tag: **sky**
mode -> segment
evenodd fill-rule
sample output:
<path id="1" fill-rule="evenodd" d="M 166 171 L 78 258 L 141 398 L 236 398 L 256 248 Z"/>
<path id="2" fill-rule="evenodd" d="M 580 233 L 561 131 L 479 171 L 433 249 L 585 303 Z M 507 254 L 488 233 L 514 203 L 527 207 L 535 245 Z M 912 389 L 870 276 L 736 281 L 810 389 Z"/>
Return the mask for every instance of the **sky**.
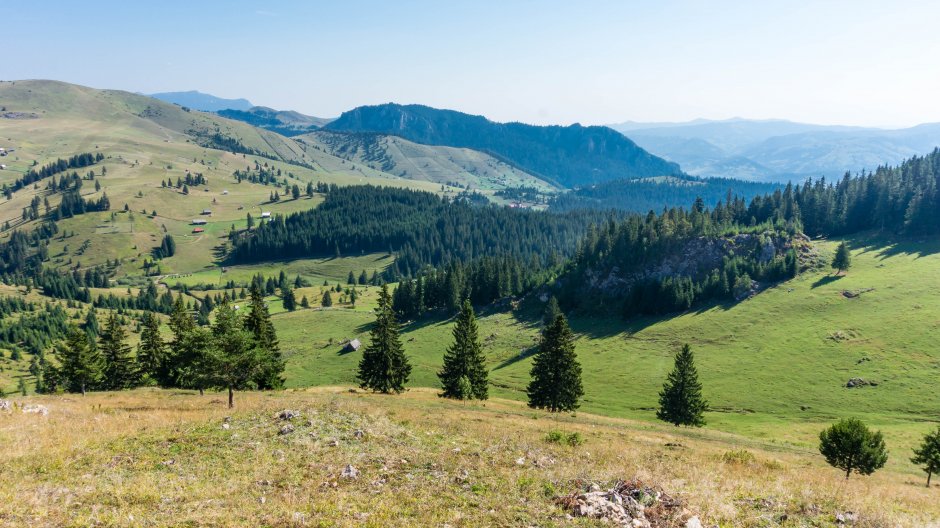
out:
<path id="1" fill-rule="evenodd" d="M 886 1 L 619 1 L 489 0 L 463 1 L 244 1 L 174 0 L 106 1 L 0 0 L 4 47 L 0 69 L 0 79 L 54 79 L 95 87 L 147 93 L 196 90 L 227 98 L 247 98 L 255 104 L 331 118 L 356 106 L 390 102 L 423 104 L 483 115 L 497 121 L 519 121 L 537 124 L 604 124 L 628 121 L 683 121 L 699 118 L 778 118 L 811 123 L 895 127 L 940 121 L 940 30 L 940 2 Z"/>

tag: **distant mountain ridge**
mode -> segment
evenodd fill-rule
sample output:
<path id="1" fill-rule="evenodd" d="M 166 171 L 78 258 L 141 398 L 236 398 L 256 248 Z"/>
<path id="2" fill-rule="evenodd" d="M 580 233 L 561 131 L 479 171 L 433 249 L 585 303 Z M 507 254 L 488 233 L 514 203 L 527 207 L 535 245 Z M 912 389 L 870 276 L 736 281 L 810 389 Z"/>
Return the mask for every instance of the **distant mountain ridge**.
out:
<path id="1" fill-rule="evenodd" d="M 232 109 L 223 109 L 216 112 L 220 115 L 227 118 L 234 119 L 290 137 L 308 133 L 320 129 L 332 119 L 310 116 L 294 111 L 281 111 L 261 106 L 255 106 L 246 110 Z"/>
<path id="2" fill-rule="evenodd" d="M 420 105 L 389 104 L 359 107 L 344 113 L 324 127 L 329 130 L 352 132 L 370 132 L 396 135 L 417 143 L 476 149 L 512 164 L 531 174 L 569 188 L 626 178 L 639 178 L 682 174 L 679 165 L 651 154 L 615 130 L 599 126 L 537 126 L 518 123 L 496 123 L 485 118 L 450 110 L 442 110 Z"/>
<path id="3" fill-rule="evenodd" d="M 193 90 L 189 91 L 171 92 L 148 94 L 152 97 L 167 102 L 176 104 L 197 110 L 212 112 L 217 112 L 225 109 L 244 110 L 248 110 L 254 106 L 251 102 L 244 98 L 232 99 L 227 99 Z"/>
<path id="4" fill-rule="evenodd" d="M 799 181 L 808 178 L 839 177 L 847 171 L 855 173 L 864 169 L 871 170 L 883 165 L 895 165 L 915 155 L 924 155 L 940 145 L 940 124 L 927 124 L 905 129 L 893 130 L 861 127 L 817 125 L 780 120 L 752 120 L 736 118 L 722 121 L 697 120 L 686 123 L 645 123 L 628 122 L 610 126 L 625 134 L 639 145 L 653 153 L 680 164 L 688 174 L 705 177 L 724 177 L 763 181 Z"/>

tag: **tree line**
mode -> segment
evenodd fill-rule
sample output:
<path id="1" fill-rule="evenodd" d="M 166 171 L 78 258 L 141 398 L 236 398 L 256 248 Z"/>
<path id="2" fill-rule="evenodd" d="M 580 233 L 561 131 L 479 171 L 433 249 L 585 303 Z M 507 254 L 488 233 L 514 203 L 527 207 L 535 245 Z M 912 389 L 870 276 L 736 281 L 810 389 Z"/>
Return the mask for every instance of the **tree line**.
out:
<path id="1" fill-rule="evenodd" d="M 143 317 L 140 343 L 136 355 L 127 343 L 127 335 L 115 312 L 111 312 L 104 327 L 94 340 L 92 333 L 73 325 L 58 351 L 59 365 L 46 364 L 36 384 L 48 392 L 59 390 L 84 393 L 90 390 L 120 390 L 151 384 L 166 388 L 213 389 L 228 390 L 229 407 L 234 406 L 234 391 L 250 389 L 264 390 L 282 388 L 284 367 L 275 330 L 260 290 L 253 285 L 243 316 L 226 298 L 217 306 L 211 326 L 203 328 L 196 323 L 194 315 L 178 296 L 168 322 L 173 338 L 165 342 L 160 331 L 160 319 L 153 312 L 146 312 Z"/>
<path id="2" fill-rule="evenodd" d="M 401 277 L 412 277 L 426 266 L 441 267 L 453 262 L 469 262 L 483 257 L 511 255 L 526 263 L 536 256 L 542 265 L 570 254 L 589 224 L 607 219 L 610 214 L 594 211 L 559 214 L 524 211 L 492 206 L 475 207 L 462 201 L 453 202 L 430 193 L 402 189 L 367 186 L 356 186 L 333 189 L 320 206 L 311 210 L 278 217 L 234 238 L 230 255 L 233 262 L 256 262 L 270 259 L 354 255 L 373 252 L 395 253 L 395 262 L 387 271 L 386 281 L 393 281 Z"/>
<path id="3" fill-rule="evenodd" d="M 105 156 L 101 153 L 82 153 L 71 156 L 67 159 L 60 158 L 53 162 L 47 164 L 38 169 L 31 169 L 15 181 L 11 187 L 4 184 L 4 192 L 8 189 L 13 193 L 43 179 L 74 168 L 81 168 L 89 166 L 102 161 Z"/>

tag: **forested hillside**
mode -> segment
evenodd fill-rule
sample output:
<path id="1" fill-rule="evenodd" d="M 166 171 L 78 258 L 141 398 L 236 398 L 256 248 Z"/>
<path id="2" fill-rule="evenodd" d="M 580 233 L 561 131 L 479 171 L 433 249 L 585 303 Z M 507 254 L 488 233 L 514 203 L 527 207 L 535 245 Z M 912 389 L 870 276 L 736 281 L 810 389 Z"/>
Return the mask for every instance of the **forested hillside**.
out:
<path id="1" fill-rule="evenodd" d="M 475 116 L 449 110 L 441 110 L 419 105 L 386 104 L 377 106 L 364 106 L 344 113 L 337 119 L 327 125 L 327 129 L 342 131 L 373 132 L 396 135 L 419 143 L 476 149 L 491 154 L 528 172 L 566 187 L 580 186 L 622 178 L 637 178 L 681 174 L 679 166 L 650 154 L 619 133 L 607 127 L 573 125 L 569 126 L 536 126 L 519 123 L 495 123 L 481 116 Z"/>
<path id="2" fill-rule="evenodd" d="M 396 254 L 395 266 L 388 270 L 387 280 L 411 276 L 425 266 L 440 266 L 455 262 L 466 263 L 483 257 L 510 256 L 526 264 L 534 262 L 536 269 L 546 265 L 556 265 L 572 252 L 590 224 L 606 220 L 611 214 L 589 211 L 555 214 L 493 206 L 474 206 L 462 199 L 450 200 L 425 192 L 368 186 L 332 189 L 318 208 L 273 219 L 234 238 L 231 257 L 234 262 L 255 262 L 276 259 L 386 252 Z"/>
<path id="3" fill-rule="evenodd" d="M 795 236 L 804 233 L 813 236 L 841 236 L 875 228 L 899 235 L 932 234 L 940 233 L 940 195 L 940 149 L 926 156 L 915 157 L 894 168 L 883 167 L 853 179 L 847 174 L 840 182 L 811 181 L 753 198 L 750 202 L 739 196 L 730 197 L 709 210 L 699 198 L 690 210 L 672 209 L 660 215 L 632 216 L 619 223 L 613 222 L 590 231 L 579 248 L 563 292 L 564 300 L 573 307 L 620 306 L 624 314 L 657 314 L 683 310 L 702 300 L 742 298 L 766 285 L 798 274 L 800 264 L 797 252 L 807 249 Z M 593 290 L 602 298 L 584 294 L 584 289 Z"/>
<path id="4" fill-rule="evenodd" d="M 779 185 L 722 178 L 713 178 L 703 179 L 683 176 L 673 177 L 615 180 L 581 188 L 556 195 L 549 201 L 551 210 L 564 211 L 587 208 L 594 209 L 614 209 L 637 212 L 660 211 L 664 208 L 687 207 L 700 197 L 706 205 L 712 206 L 728 196 L 739 196 L 749 199 L 757 195 L 773 192 Z"/>

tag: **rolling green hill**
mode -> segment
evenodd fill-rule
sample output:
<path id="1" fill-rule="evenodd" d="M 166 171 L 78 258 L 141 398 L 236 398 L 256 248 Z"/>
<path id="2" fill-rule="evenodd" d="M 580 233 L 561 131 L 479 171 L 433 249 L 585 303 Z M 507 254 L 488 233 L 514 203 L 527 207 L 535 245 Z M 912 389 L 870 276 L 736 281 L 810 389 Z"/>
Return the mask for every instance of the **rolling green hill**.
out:
<path id="1" fill-rule="evenodd" d="M 397 136 L 365 133 L 340 133 L 325 131 L 318 131 L 295 138 L 303 144 L 312 145 L 333 155 L 408 179 L 455 185 L 480 190 L 496 190 L 508 187 L 532 186 L 542 192 L 553 191 L 554 186 L 511 165 L 482 152 L 470 149 L 419 144 Z"/>
<path id="2" fill-rule="evenodd" d="M 454 155 L 448 166 L 497 170 L 474 150 L 431 148 L 388 136 L 356 136 L 375 143 L 329 143 L 336 134 L 318 133 L 298 141 L 211 114 L 191 111 L 126 92 L 102 91 L 47 81 L 0 82 L 0 103 L 12 117 L 0 118 L 0 147 L 16 149 L 4 157 L 0 183 L 10 184 L 30 169 L 79 153 L 102 153 L 105 159 L 77 170 L 81 175 L 94 170 L 96 179 L 83 180 L 82 196 L 89 199 L 109 195 L 112 210 L 78 215 L 58 221 L 58 232 L 49 239 L 47 269 L 81 270 L 114 261 L 111 288 L 93 288 L 91 295 L 135 296 L 155 279 L 161 293 L 173 286 L 191 302 L 224 292 L 228 280 L 243 285 L 254 275 L 302 277 L 296 298 L 307 297 L 311 308 L 287 312 L 278 296 L 267 297 L 288 366 L 288 386 L 353 385 L 359 353 L 341 353 L 341 342 L 356 337 L 367 341 L 376 295 L 375 285 L 358 285 L 359 300 L 354 306 L 342 291 L 329 309 L 319 305 L 324 289 L 345 285 L 348 274 L 379 274 L 395 262 L 395 248 L 370 247 L 338 256 L 265 261 L 219 269 L 221 250 L 231 229 L 244 229 L 247 214 L 296 212 L 314 207 L 325 198 L 319 193 L 291 198 L 288 188 L 317 182 L 340 185 L 371 183 L 440 192 L 444 171 L 425 167 L 421 179 L 405 179 L 393 170 L 431 154 L 439 165 L 442 151 Z M 908 228 L 906 239 L 887 232 L 853 234 L 847 239 L 853 250 L 854 265 L 844 277 L 816 267 L 738 304 L 703 304 L 682 314 L 629 320 L 580 312 L 570 314 L 584 371 L 584 411 L 651 422 L 658 392 L 677 346 L 690 342 L 713 410 L 707 417 L 714 434 L 733 433 L 789 449 L 811 450 L 822 425 L 844 415 L 858 416 L 884 431 L 893 451 L 888 467 L 905 475 L 916 473 L 905 455 L 917 437 L 936 425 L 939 401 L 933 388 L 940 368 L 936 347 L 940 306 L 932 289 L 940 264 L 940 239 Z M 542 290 L 521 299 L 509 299 L 481 308 L 480 333 L 489 359 L 495 397 L 524 400 L 532 348 L 538 339 Z M 414 366 L 410 387 L 436 387 L 443 349 L 450 340 L 451 322 L 434 313 L 404 326 L 403 345 Z M 21 188 L 0 203 L 0 222 L 11 224 L 0 237 L 6 243 L 14 230 L 33 231 L 42 221 L 22 219 L 34 198 L 40 211 L 47 196 L 54 208 L 61 194 L 45 190 L 49 178 Z M 889 187 L 891 172 L 861 184 L 874 203 L 905 224 L 906 208 L 916 220 L 927 214 L 887 195 L 883 201 L 872 189 Z M 0 389 L 14 391 L 20 379 L 31 380 L 28 356 L 15 360 L 7 349 L 0 359 Z M 176 255 L 160 260 L 161 273 L 145 277 L 143 263 L 167 233 L 176 239 Z M 26 298 L 40 306 L 49 299 L 28 283 L 0 287 L 0 296 Z M 803 224 L 821 230 L 831 209 L 822 200 Z M 52 301 L 77 321 L 87 314 L 88 303 Z M 248 152 L 212 148 L 204 142 L 218 133 Z M 835 238 L 812 241 L 823 262 L 832 254 Z M 188 174 L 201 174 L 208 182 L 181 189 L 172 184 Z M 853 206 L 852 225 L 872 226 L 855 217 L 868 207 L 861 201 Z M 201 216 L 208 221 L 198 234 L 190 223 Z M 851 378 L 878 384 L 847 388 Z M 530 173 L 513 172 L 528 185 Z M 236 170 L 250 177 L 238 182 L 233 175 Z M 252 183 L 266 173 L 273 181 Z M 833 193 L 830 203 L 844 203 Z M 356 221 L 356 210 L 344 215 Z M 282 199 L 270 201 L 275 190 Z M 912 165 L 929 165 L 920 158 Z"/>
<path id="3" fill-rule="evenodd" d="M 145 96 L 118 91 L 99 90 L 53 81 L 0 82 L 0 105 L 10 117 L 0 118 L 0 146 L 12 151 L 2 159 L 6 169 L 0 171 L 0 185 L 10 185 L 29 170 L 82 152 L 103 153 L 104 161 L 80 170 L 82 176 L 93 170 L 101 190 L 95 191 L 93 182 L 86 180 L 81 192 L 84 199 L 95 199 L 107 193 L 112 211 L 83 214 L 59 222 L 60 234 L 49 245 L 52 267 L 90 267 L 119 258 L 117 277 L 141 277 L 143 260 L 166 232 L 178 238 L 179 255 L 163 262 L 164 272 L 188 273 L 214 266 L 214 251 L 232 226 L 243 227 L 249 212 L 258 218 L 263 210 L 277 214 L 303 210 L 317 205 L 320 195 L 270 202 L 270 195 L 276 190 L 287 199 L 290 193 L 284 185 L 305 188 L 308 182 L 343 185 L 371 183 L 441 192 L 441 184 L 408 180 L 307 147 L 281 135 L 207 113 L 189 110 Z M 50 178 L 13 193 L 11 198 L 0 197 L 0 226 L 9 225 L 0 234 L 0 241 L 6 241 L 14 229 L 32 230 L 40 221 L 23 221 L 22 212 L 34 198 L 48 199 L 54 209 L 61 195 L 46 193 L 45 187 Z M 277 184 L 236 183 L 233 173 L 237 170 L 258 174 L 258 167 L 277 175 Z M 202 174 L 209 181 L 184 193 L 181 188 L 163 187 L 163 182 L 183 179 L 189 174 Z M 194 234 L 190 222 L 206 209 L 213 211 L 203 233 Z M 213 137 L 225 137 L 229 148 L 220 149 Z"/>

